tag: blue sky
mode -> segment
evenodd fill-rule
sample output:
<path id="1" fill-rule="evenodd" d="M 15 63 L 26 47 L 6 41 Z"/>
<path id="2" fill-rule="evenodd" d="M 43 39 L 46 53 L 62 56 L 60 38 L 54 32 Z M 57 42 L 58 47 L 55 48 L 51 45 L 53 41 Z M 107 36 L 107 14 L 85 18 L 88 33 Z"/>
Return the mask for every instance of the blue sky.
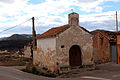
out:
<path id="1" fill-rule="evenodd" d="M 34 16 L 35 18 L 35 20 L 36 32 L 40 34 L 53 27 L 55 27 L 67 24 L 68 22 L 68 14 L 72 12 L 71 8 L 73 11 L 79 13 L 79 16 L 80 26 L 82 26 L 88 30 L 90 31 L 98 29 L 103 29 L 108 30 L 115 31 L 115 11 L 118 11 L 118 19 L 120 22 L 120 10 L 119 3 L 120 5 L 120 0 L 0 0 L 0 31 L 2 31 L 5 29 L 12 27 L 25 21 L 29 19 Z M 3 32 L 5 33 L 0 33 L 0 37 L 7 36 L 9 36 L 13 34 L 21 34 L 26 33 L 24 34 L 29 34 L 32 32 L 31 29 L 32 25 L 31 20 L 9 31 Z"/>

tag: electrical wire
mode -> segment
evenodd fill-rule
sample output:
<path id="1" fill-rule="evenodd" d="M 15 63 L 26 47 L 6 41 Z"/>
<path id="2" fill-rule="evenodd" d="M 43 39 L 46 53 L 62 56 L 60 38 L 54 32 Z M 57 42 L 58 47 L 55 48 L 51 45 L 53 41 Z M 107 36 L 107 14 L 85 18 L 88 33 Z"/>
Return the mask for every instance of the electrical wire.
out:
<path id="1" fill-rule="evenodd" d="M 0 34 L 11 29 L 18 27 L 18 26 L 23 24 L 26 23 L 26 22 L 31 20 L 32 18 L 29 19 L 19 24 L 9 28 L 4 30 L 0 32 Z M 113 14 L 109 15 L 101 14 L 103 15 L 98 15 L 94 16 L 96 15 L 90 15 L 96 17 L 100 17 L 109 16 L 110 17 L 115 15 Z M 41 17 L 43 17 L 45 16 L 41 16 L 39 17 L 38 17 L 34 20 L 38 20 L 36 21 L 40 20 Z M 119 12 L 118 14 L 120 14 Z"/>
<path id="2" fill-rule="evenodd" d="M 32 18 L 29 19 L 21 23 L 9 28 L 4 30 L 0 32 L 0 34 L 4 32 L 14 28 L 19 26 L 20 25 L 21 25 L 31 20 Z"/>

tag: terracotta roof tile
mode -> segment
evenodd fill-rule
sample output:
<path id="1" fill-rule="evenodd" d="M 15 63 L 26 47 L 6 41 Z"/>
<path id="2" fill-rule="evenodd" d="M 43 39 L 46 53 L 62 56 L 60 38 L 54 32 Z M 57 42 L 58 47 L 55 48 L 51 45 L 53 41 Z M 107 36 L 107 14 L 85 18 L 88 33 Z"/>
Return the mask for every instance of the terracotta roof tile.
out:
<path id="1" fill-rule="evenodd" d="M 41 33 L 38 37 L 37 35 L 37 39 L 42 38 L 54 36 L 64 31 L 70 27 L 68 24 L 60 27 L 58 27 L 52 28 L 42 34 Z"/>

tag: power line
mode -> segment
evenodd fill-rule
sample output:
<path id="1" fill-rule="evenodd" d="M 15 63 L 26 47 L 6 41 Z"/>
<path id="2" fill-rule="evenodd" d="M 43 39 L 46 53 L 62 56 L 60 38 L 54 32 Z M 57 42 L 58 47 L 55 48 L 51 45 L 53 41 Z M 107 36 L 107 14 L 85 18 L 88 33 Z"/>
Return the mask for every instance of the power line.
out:
<path id="1" fill-rule="evenodd" d="M 9 28 L 4 30 L 0 32 L 0 34 L 11 29 L 15 28 L 20 25 L 23 24 L 32 19 L 32 18 L 29 19 L 19 24 Z M 102 15 L 89 15 L 91 16 L 96 17 L 100 17 L 109 16 L 107 17 L 115 16 L 115 14 L 109 14 L 111 15 L 104 14 L 100 14 Z M 36 21 L 40 20 L 41 17 L 46 17 L 44 16 L 39 16 L 35 19 Z M 119 13 L 118 12 L 118 14 L 119 14 Z"/>
<path id="2" fill-rule="evenodd" d="M 21 23 L 9 28 L 4 30 L 0 32 L 0 34 L 4 32 L 14 28 L 27 22 L 31 20 L 32 18 L 29 19 Z"/>

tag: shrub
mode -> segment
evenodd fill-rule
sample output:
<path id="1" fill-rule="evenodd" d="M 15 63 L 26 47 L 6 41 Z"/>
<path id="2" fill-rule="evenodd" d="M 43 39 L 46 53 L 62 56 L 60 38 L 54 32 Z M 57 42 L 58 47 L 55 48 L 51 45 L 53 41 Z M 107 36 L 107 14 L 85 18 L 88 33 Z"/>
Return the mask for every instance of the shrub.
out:
<path id="1" fill-rule="evenodd" d="M 45 73 L 37 71 L 38 70 L 34 67 L 32 67 L 32 71 L 31 71 L 27 69 L 22 69 L 23 72 L 26 72 L 38 75 L 49 77 L 56 77 L 56 75 L 51 73 Z"/>

